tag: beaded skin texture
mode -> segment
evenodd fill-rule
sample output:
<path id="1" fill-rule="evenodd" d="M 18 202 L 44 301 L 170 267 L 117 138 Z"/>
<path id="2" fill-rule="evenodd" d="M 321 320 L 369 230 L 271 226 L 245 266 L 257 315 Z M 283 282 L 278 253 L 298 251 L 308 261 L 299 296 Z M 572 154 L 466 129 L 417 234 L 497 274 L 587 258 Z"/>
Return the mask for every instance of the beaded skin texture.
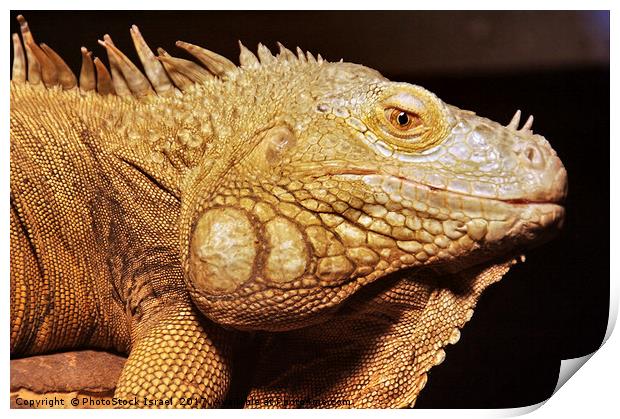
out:
<path id="1" fill-rule="evenodd" d="M 281 45 L 277 56 L 260 44 L 256 55 L 241 44 L 240 66 L 211 51 L 180 41 L 176 45 L 193 55 L 199 62 L 174 57 L 160 48 L 156 57 L 135 25 L 130 31 L 144 71 L 117 49 L 108 34 L 100 42 L 107 52 L 110 69 L 83 47 L 79 78 L 49 46 L 36 43 L 25 19 L 20 15 L 21 35 L 13 34 L 14 61 L 11 85 L 11 245 L 11 355 L 25 362 L 52 353 L 94 348 L 128 355 L 114 391 L 114 399 L 139 401 L 131 407 L 223 407 L 229 403 L 250 408 L 313 407 L 387 408 L 413 406 L 433 366 L 444 361 L 447 345 L 456 343 L 483 290 L 503 277 L 524 250 L 550 239 L 562 225 L 567 172 L 546 139 L 532 132 L 532 117 L 519 129 L 520 112 L 505 126 L 447 104 L 422 87 L 389 81 L 376 71 L 357 64 L 329 61 L 298 49 L 297 55 Z"/>

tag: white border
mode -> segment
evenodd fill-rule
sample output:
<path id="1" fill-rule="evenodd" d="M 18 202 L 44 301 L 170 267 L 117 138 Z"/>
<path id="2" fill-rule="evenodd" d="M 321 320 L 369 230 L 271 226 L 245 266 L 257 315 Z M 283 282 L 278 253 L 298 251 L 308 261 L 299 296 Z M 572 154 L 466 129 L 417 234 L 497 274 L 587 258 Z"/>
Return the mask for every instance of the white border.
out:
<path id="1" fill-rule="evenodd" d="M 519 1 L 509 0 L 500 1 L 490 0 L 444 0 L 440 2 L 436 2 L 425 0 L 393 0 L 389 2 L 382 2 L 374 0 L 341 0 L 337 2 L 328 0 L 305 0 L 292 2 L 283 0 L 262 0 L 258 3 L 250 0 L 238 0 L 233 3 L 219 2 L 210 2 L 202 0 L 186 0 L 176 3 L 160 0 L 135 0 L 131 2 L 116 0 L 109 0 L 104 3 L 88 2 L 77 0 L 66 0 L 53 4 L 45 0 L 23 0 L 11 2 L 9 9 L 27 10 L 31 9 L 54 10 L 279 10 L 414 10 L 609 10 L 613 9 L 614 0 L 564 0 L 560 2 L 551 0 L 523 0 Z"/>
<path id="2" fill-rule="evenodd" d="M 413 415 L 417 417 L 491 417 L 512 416 L 534 410 L 531 417 L 544 418 L 556 418 L 608 417 L 617 415 L 617 381 L 620 374 L 618 358 L 619 338 L 610 334 L 616 321 L 618 306 L 618 283 L 615 279 L 611 284 L 611 302 L 610 319 L 606 337 L 607 341 L 577 374 L 576 378 L 570 380 L 540 409 L 535 408 L 496 410 L 439 410 L 379 411 L 369 410 L 349 412 L 339 412 L 338 415 L 352 415 L 371 418 L 377 415 Z M 587 1 L 564 0 L 560 2 L 547 0 L 495 1 L 470 0 L 466 1 L 412 1 L 394 0 L 390 2 L 359 0 L 347 0 L 336 3 L 332 0 L 315 0 L 308 2 L 289 2 L 270 0 L 262 0 L 258 5 L 263 9 L 316 10 L 321 9 L 365 9 L 468 10 L 494 9 L 499 10 L 529 9 L 534 10 L 563 10 L 567 9 L 584 10 L 611 10 L 611 110 L 618 110 L 617 64 L 618 40 L 616 29 L 618 22 L 612 1 L 593 0 Z M 233 3 L 187 0 L 180 4 L 160 0 L 124 2 L 117 0 L 109 0 L 103 3 L 66 0 L 61 3 L 53 3 L 63 9 L 89 10 L 96 9 L 169 9 L 174 6 L 178 10 L 201 9 L 256 9 L 257 4 L 246 0 L 241 0 Z M 2 125 L 3 138 L 0 142 L 1 213 L 8 214 L 9 168 L 8 110 L 9 106 L 9 67 L 5 61 L 2 69 L 4 82 L 0 84 L 0 93 L 4 99 Z M 618 195 L 620 184 L 618 173 L 619 152 L 617 123 L 612 117 L 610 142 L 611 164 L 611 212 L 610 237 L 619 237 L 618 220 Z M 252 411 L 220 410 L 208 412 L 187 412 L 194 415 L 208 415 L 212 417 L 226 417 L 241 415 L 293 415 L 310 418 L 318 415 L 333 415 L 334 411 Z M 9 360 L 8 303 L 0 324 L 0 338 L 3 342 L 4 373 L 0 393 L 5 395 L 3 401 L 5 409 L 9 410 L 8 392 Z M 8 244 L 9 224 L 7 216 L 0 223 L 0 248 L 5 262 L 3 272 L 7 282 L 9 277 L 9 248 Z M 584 158 L 599 158 L 598 150 L 605 151 L 607 139 L 584 139 Z M 10 2 L 9 7 L 13 9 L 50 9 L 50 1 L 24 0 L 19 2 Z M 84 413 L 84 411 L 50 411 L 44 412 L 11 410 L 10 415 L 21 416 L 50 415 L 57 417 Z M 610 260 L 618 260 L 618 246 L 611 242 Z M 10 54 L 9 43 L 5 41 L 2 45 L 2 56 L 6 61 Z M 618 264 L 611 264 L 611 278 L 619 278 Z M 168 416 L 167 412 L 142 412 L 138 415 L 151 414 L 161 417 Z M 120 411 L 113 414 L 134 417 L 138 412 Z M 89 415 L 110 415 L 109 411 L 88 411 Z M 606 263 L 608 258 L 604 254 L 601 261 L 590 261 L 590 263 Z M 8 11 L 2 24 L 9 25 Z M 575 246 L 587 246 L 589 243 L 575 243 Z M 180 411 L 175 411 L 175 415 L 185 414 Z"/>

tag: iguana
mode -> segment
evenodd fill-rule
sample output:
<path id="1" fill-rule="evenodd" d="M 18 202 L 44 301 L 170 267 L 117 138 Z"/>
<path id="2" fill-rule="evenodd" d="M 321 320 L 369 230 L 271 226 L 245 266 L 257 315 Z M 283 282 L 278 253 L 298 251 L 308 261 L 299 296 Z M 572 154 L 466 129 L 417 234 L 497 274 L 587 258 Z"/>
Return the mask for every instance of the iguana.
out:
<path id="1" fill-rule="evenodd" d="M 209 50 L 179 40 L 176 45 L 193 55 L 200 63 L 172 56 L 160 48 L 156 57 L 135 25 L 130 32 L 145 72 L 140 71 L 105 35 L 99 42 L 107 51 L 110 70 L 84 47 L 79 79 L 49 46 L 35 42 L 24 18 L 20 16 L 21 36 L 13 34 L 14 60 L 11 87 L 10 149 L 11 355 L 16 358 L 89 347 L 129 354 L 114 393 L 117 400 L 152 406 L 165 399 L 173 407 L 219 407 L 233 394 L 242 394 L 244 407 L 401 407 L 413 405 L 431 367 L 444 361 L 446 345 L 456 343 L 482 291 L 504 275 L 525 249 L 551 238 L 563 222 L 567 172 L 546 139 L 532 132 L 532 117 L 519 129 L 520 112 L 505 126 L 447 104 L 421 86 L 389 81 L 378 72 L 358 64 L 328 61 L 297 49 L 297 55 L 280 44 L 277 56 L 260 43 L 256 55 L 240 43 L 240 66 Z M 244 356 L 253 356 L 245 392 L 235 380 Z"/>

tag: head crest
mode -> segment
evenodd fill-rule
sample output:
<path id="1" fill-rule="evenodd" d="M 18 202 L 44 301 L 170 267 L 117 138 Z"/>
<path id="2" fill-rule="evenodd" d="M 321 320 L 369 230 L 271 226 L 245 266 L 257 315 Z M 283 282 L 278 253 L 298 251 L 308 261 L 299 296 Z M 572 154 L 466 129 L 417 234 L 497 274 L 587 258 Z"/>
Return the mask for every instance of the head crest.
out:
<path id="1" fill-rule="evenodd" d="M 96 91 L 101 95 L 111 94 L 141 97 L 155 94 L 160 95 L 168 95 L 177 89 L 184 90 L 197 83 L 203 83 L 211 79 L 218 78 L 224 79 L 230 74 L 240 69 L 252 69 L 278 62 L 308 62 L 321 64 L 323 60 L 319 54 L 316 59 L 309 52 L 305 53 L 297 47 L 298 57 L 278 42 L 279 54 L 275 57 L 269 49 L 262 44 L 258 45 L 257 56 L 239 42 L 240 50 L 240 67 L 221 55 L 196 45 L 181 41 L 176 41 L 176 46 L 186 51 L 197 59 L 199 63 L 169 55 L 164 49 L 158 47 L 156 56 L 146 42 L 136 25 L 132 25 L 130 32 L 137 53 L 144 69 L 144 73 L 121 51 L 115 46 L 110 36 L 106 34 L 97 42 L 106 49 L 110 67 L 109 71 L 98 57 L 92 58 L 92 53 L 84 47 L 81 48 L 82 62 L 79 78 L 77 78 L 62 58 L 47 45 L 36 43 L 27 23 L 23 16 L 19 15 L 17 19 L 20 24 L 21 40 L 18 34 L 12 34 L 14 54 L 12 81 L 16 83 L 44 84 L 46 87 L 59 86 L 66 90 L 78 88 L 83 91 Z"/>

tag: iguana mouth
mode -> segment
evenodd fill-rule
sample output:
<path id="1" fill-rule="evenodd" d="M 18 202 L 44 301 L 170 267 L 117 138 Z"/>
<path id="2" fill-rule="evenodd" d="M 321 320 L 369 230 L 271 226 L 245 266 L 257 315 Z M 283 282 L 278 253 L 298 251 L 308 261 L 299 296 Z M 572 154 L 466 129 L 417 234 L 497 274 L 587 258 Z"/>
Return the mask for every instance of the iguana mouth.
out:
<path id="1" fill-rule="evenodd" d="M 431 194 L 438 193 L 446 196 L 445 203 L 456 201 L 462 206 L 466 206 L 474 201 L 478 201 L 480 209 L 479 216 L 489 219 L 497 218 L 502 219 L 515 219 L 514 224 L 531 224 L 532 228 L 547 230 L 558 230 L 563 223 L 565 210 L 561 204 L 562 199 L 552 200 L 554 199 L 542 200 L 524 198 L 504 199 L 468 194 L 444 188 L 436 188 L 403 177 L 374 173 L 380 177 L 390 178 L 399 182 L 406 187 L 399 196 L 406 199 L 412 190 L 419 189 Z M 449 209 L 459 211 L 460 207 L 456 206 Z M 352 174 L 348 173 L 342 176 L 349 176 Z"/>
<path id="2" fill-rule="evenodd" d="M 471 198 L 488 201 L 494 201 L 517 206 L 538 204 L 543 205 L 556 205 L 560 206 L 564 199 L 563 197 L 556 199 L 515 198 L 507 199 L 496 198 L 487 196 L 472 194 L 467 194 L 457 191 L 451 189 L 434 187 L 402 176 L 394 176 L 390 175 L 390 177 L 397 179 L 402 182 L 409 184 L 416 188 L 422 188 L 431 191 L 437 191 L 443 193 L 451 194 Z M 382 176 L 382 173 L 373 173 L 376 175 Z"/>
<path id="3" fill-rule="evenodd" d="M 315 176 L 320 176 L 327 175 L 341 177 L 347 177 L 352 176 L 363 181 L 365 176 L 375 176 L 381 178 L 384 182 L 390 179 L 409 185 L 413 188 L 430 192 L 433 191 L 471 199 L 476 199 L 488 202 L 496 202 L 513 206 L 540 205 L 549 205 L 561 207 L 565 197 L 565 193 L 561 194 L 550 194 L 551 198 L 543 199 L 533 197 L 513 198 L 504 199 L 500 198 L 473 194 L 468 194 L 451 189 L 431 186 L 401 175 L 388 173 L 372 168 L 350 167 L 343 169 L 343 166 L 350 163 L 342 162 L 335 162 L 333 163 L 326 163 L 322 166 L 314 165 L 305 165 L 297 168 L 296 174 Z M 373 184 L 380 184 L 376 180 Z"/>

